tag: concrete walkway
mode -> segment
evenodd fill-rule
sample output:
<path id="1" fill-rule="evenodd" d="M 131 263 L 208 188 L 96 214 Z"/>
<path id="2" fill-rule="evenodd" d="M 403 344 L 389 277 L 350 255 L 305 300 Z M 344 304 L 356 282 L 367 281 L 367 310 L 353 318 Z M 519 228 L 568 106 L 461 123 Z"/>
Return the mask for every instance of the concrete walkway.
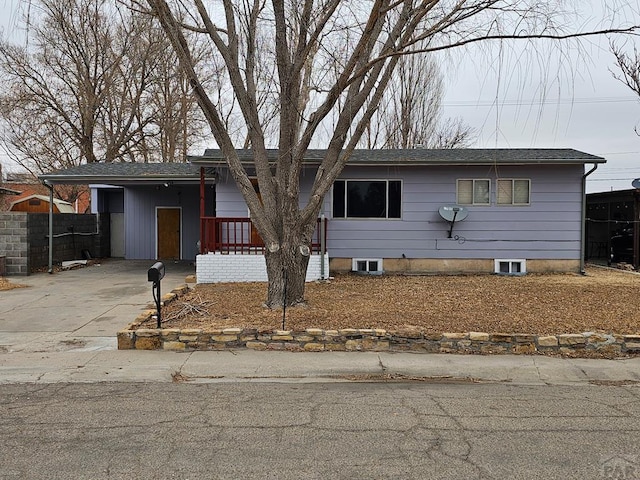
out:
<path id="1" fill-rule="evenodd" d="M 109 260 L 103 264 L 49 275 L 45 273 L 24 277 L 12 277 L 11 282 L 24 284 L 30 287 L 0 292 L 0 383 L 117 382 L 306 382 L 397 380 L 449 382 L 499 382 L 530 385 L 574 385 L 585 384 L 640 385 L 640 357 L 615 360 L 569 359 L 540 356 L 499 355 L 495 356 L 358 352 L 309 353 L 265 352 L 246 350 L 213 352 L 117 351 L 115 333 L 124 327 L 152 302 L 151 286 L 147 281 L 146 271 L 153 262 Z M 162 288 L 164 293 L 184 283 L 185 277 L 194 271 L 193 265 L 167 263 Z"/>

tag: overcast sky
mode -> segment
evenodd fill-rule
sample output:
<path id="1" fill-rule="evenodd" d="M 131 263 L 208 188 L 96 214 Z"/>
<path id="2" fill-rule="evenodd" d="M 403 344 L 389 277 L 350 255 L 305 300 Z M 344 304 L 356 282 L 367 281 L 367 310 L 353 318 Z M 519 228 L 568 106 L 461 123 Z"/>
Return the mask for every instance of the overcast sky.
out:
<path id="1" fill-rule="evenodd" d="M 569 55 L 559 72 L 556 64 L 550 61 L 544 74 L 536 60 L 514 67 L 515 53 L 506 54 L 502 65 L 496 53 L 492 62 L 485 59 L 474 64 L 474 52 L 468 52 L 461 56 L 460 62 L 464 67 L 447 72 L 448 87 L 444 104 L 444 115 L 461 118 L 478 132 L 475 147 L 492 148 L 572 148 L 607 158 L 607 163 L 600 166 L 588 179 L 588 192 L 625 189 L 630 188 L 632 179 L 640 177 L 640 137 L 633 131 L 636 126 L 640 132 L 640 98 L 613 76 L 612 71 L 616 71 L 615 61 L 606 38 L 583 42 L 582 52 Z"/>
<path id="2" fill-rule="evenodd" d="M 447 89 L 444 106 L 444 117 L 460 117 L 477 132 L 474 148 L 572 148 L 607 158 L 607 162 L 588 178 L 588 192 L 624 189 L 631 188 L 631 180 L 640 177 L 640 137 L 633 131 L 636 126 L 640 132 L 640 98 L 615 79 L 609 70 L 615 70 L 614 59 L 608 48 L 608 39 L 602 38 L 581 42 L 580 48 L 564 47 L 560 55 L 557 49 L 542 47 L 540 54 L 524 55 L 517 48 L 473 50 L 457 52 L 444 62 Z M 13 31 L 17 22 L 16 9 L 22 0 L 0 0 L 0 25 L 5 33 Z M 6 164 L 6 157 L 0 153 L 0 159 Z"/>

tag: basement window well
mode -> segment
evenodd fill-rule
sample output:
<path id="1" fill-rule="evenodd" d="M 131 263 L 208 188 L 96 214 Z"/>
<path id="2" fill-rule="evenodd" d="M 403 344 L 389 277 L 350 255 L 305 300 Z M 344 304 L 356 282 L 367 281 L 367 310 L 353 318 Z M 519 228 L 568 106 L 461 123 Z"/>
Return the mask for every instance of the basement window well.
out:
<path id="1" fill-rule="evenodd" d="M 498 274 L 507 275 L 522 275 L 526 274 L 526 259 L 494 259 L 494 273 Z"/>
<path id="2" fill-rule="evenodd" d="M 369 274 L 382 274 L 382 259 L 352 259 L 352 270 L 358 273 Z"/>

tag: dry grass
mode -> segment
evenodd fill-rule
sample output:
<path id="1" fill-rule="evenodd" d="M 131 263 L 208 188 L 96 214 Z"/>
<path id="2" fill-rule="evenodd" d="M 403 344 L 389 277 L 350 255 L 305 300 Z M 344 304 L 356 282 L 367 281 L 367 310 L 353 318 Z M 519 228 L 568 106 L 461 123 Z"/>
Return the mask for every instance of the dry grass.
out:
<path id="1" fill-rule="evenodd" d="M 380 328 L 391 330 L 412 326 L 429 333 L 474 331 L 543 334 L 580 333 L 590 331 L 599 331 L 627 334 L 640 333 L 640 274 L 591 267 L 585 276 L 574 274 L 552 274 L 511 277 L 491 275 L 447 276 L 378 276 L 340 275 L 330 282 L 308 284 L 306 290 L 307 306 L 287 309 L 285 329 L 300 330 L 307 328 L 335 329 L 346 328 Z M 166 328 L 223 328 L 230 327 L 282 329 L 282 311 L 271 311 L 262 306 L 267 293 L 265 283 L 201 285 L 163 310 Z"/>
<path id="2" fill-rule="evenodd" d="M 8 279 L 4 277 L 0 277 L 0 291 L 9 290 L 17 288 L 23 288 L 26 286 L 24 285 L 23 285 L 11 283 Z"/>

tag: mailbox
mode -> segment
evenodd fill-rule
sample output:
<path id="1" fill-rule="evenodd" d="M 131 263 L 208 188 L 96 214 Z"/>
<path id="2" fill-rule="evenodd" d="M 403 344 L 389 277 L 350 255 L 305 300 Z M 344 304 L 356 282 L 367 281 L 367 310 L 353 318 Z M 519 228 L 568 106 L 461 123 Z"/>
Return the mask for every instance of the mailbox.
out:
<path id="1" fill-rule="evenodd" d="M 154 299 L 156 307 L 157 313 L 157 328 L 161 328 L 161 281 L 165 275 L 165 265 L 161 262 L 156 262 L 148 271 L 148 281 L 153 283 L 152 288 L 152 292 Z"/>
<path id="2" fill-rule="evenodd" d="M 165 265 L 161 262 L 156 262 L 148 271 L 148 281 L 156 283 L 163 279 L 165 275 Z"/>

